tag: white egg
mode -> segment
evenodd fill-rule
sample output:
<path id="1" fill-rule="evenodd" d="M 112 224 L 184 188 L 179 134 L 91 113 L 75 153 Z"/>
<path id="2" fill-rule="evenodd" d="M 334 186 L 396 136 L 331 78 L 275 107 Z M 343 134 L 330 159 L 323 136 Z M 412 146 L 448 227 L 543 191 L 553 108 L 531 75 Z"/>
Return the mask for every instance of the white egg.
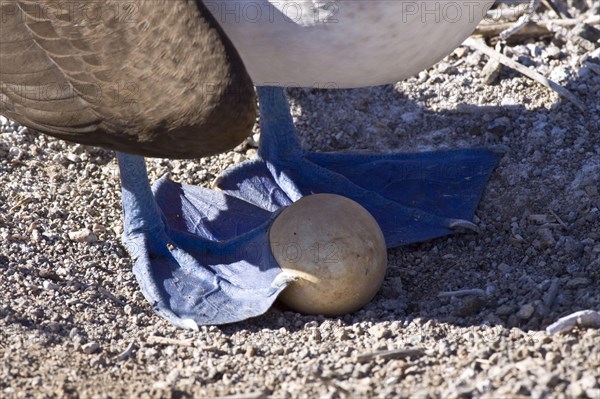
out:
<path id="1" fill-rule="evenodd" d="M 369 212 L 359 204 L 345 197 L 331 194 L 318 194 L 304 197 L 287 208 L 277 217 L 270 229 L 269 236 L 272 253 L 283 271 L 296 276 L 297 280 L 291 283 L 280 296 L 282 302 L 294 310 L 307 314 L 340 315 L 356 311 L 372 300 L 382 284 L 387 266 L 387 253 L 384 236 L 378 224 Z"/>

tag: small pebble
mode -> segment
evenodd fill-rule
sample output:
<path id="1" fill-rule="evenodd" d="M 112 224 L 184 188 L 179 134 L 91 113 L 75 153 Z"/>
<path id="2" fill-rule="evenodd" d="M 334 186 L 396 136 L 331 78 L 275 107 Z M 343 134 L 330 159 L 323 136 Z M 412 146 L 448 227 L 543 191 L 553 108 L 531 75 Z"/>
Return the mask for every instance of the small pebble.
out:
<path id="1" fill-rule="evenodd" d="M 540 242 L 543 247 L 552 247 L 554 246 L 556 242 L 552 233 L 550 229 L 548 228 L 541 228 L 537 231 L 539 238 Z"/>
<path id="2" fill-rule="evenodd" d="M 94 341 L 91 341 L 81 346 L 82 351 L 87 354 L 92 354 L 96 352 L 100 349 L 100 347 L 98 343 Z"/>
<path id="3" fill-rule="evenodd" d="M 254 346 L 250 345 L 249 344 L 246 348 L 245 356 L 248 358 L 251 358 L 255 356 L 256 352 L 256 350 Z"/>
<path id="4" fill-rule="evenodd" d="M 51 290 L 55 291 L 59 289 L 59 286 L 56 284 L 50 281 L 47 281 L 47 280 L 43 282 L 42 285 L 45 290 Z"/>
<path id="5" fill-rule="evenodd" d="M 389 337 L 391 333 L 384 325 L 378 324 L 369 328 L 369 333 L 375 337 L 377 339 L 383 339 Z"/>
<path id="6" fill-rule="evenodd" d="M 530 318 L 533 314 L 535 310 L 535 307 L 531 304 L 524 304 L 526 305 L 522 305 L 517 313 L 517 317 L 521 319 L 526 320 Z"/>
<path id="7" fill-rule="evenodd" d="M 90 367 L 102 367 L 106 365 L 106 363 L 104 359 L 100 356 L 94 356 L 89 360 Z"/>
<path id="8" fill-rule="evenodd" d="M 95 234 L 90 230 L 86 228 L 83 229 L 69 232 L 68 234 L 70 240 L 83 243 L 83 242 L 92 243 L 97 242 L 97 238 Z"/>
<path id="9" fill-rule="evenodd" d="M 500 263 L 498 266 L 498 270 L 503 273 L 508 273 L 512 271 L 513 269 L 514 268 L 505 263 Z"/>
<path id="10" fill-rule="evenodd" d="M 585 287 L 591 284 L 591 282 L 588 278 L 584 277 L 576 277 L 571 279 L 566 283 L 566 287 L 569 288 L 573 289 Z"/>

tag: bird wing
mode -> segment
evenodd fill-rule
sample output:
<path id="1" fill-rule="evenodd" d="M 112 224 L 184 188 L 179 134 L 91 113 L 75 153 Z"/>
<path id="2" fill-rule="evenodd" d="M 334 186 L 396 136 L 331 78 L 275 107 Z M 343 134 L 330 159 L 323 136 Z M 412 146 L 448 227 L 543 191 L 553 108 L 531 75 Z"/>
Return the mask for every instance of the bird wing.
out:
<path id="1" fill-rule="evenodd" d="M 47 0 L 25 0 L 1 3 L 0 46 L 0 113 L 38 130 L 64 139 L 143 155 L 188 158 L 220 152 L 240 142 L 252 128 L 256 113 L 253 87 L 239 56 L 218 25 L 199 2 L 156 0 L 58 3 Z"/>

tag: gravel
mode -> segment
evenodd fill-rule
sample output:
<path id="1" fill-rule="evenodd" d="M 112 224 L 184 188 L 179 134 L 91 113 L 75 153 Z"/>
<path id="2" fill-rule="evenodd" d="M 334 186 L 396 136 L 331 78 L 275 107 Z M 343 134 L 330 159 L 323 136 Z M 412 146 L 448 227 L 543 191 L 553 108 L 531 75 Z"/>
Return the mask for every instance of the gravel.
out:
<path id="1" fill-rule="evenodd" d="M 502 66 L 494 79 L 481 73 L 488 59 L 467 48 L 460 48 L 437 65 L 397 85 L 338 91 L 290 89 L 291 108 L 304 147 L 315 150 L 418 151 L 459 147 L 502 146 L 508 149 L 485 192 L 475 219 L 482 233 L 460 235 L 390 250 L 388 275 L 380 292 L 368 306 L 353 314 L 337 318 L 299 315 L 277 305 L 264 316 L 233 325 L 201 328 L 198 332 L 178 330 L 156 316 L 141 295 L 131 271 L 131 261 L 120 244 L 121 222 L 118 170 L 112 152 L 47 138 L 0 116 L 0 288 L 3 298 L 0 305 L 0 396 L 8 398 L 41 397 L 325 397 L 565 397 L 599 398 L 600 330 L 580 327 L 551 336 L 544 329 L 563 315 L 586 309 L 600 310 L 598 287 L 600 276 L 600 78 L 585 62 L 600 64 L 599 50 L 588 52 L 552 39 L 523 41 L 504 54 L 527 63 L 572 91 L 587 109 L 584 114 L 556 94 Z M 152 181 L 168 172 L 175 180 L 208 187 L 222 169 L 255 155 L 259 131 L 232 152 L 194 161 L 147 160 Z M 471 294 L 437 295 L 466 289 Z"/>

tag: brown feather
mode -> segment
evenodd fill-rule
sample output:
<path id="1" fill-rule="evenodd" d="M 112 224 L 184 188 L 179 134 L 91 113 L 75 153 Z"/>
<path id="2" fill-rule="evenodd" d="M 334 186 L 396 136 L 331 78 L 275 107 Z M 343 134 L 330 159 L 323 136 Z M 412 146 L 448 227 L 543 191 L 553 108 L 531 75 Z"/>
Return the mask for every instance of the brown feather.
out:
<path id="1" fill-rule="evenodd" d="M 199 0 L 139 0 L 132 2 L 113 0 L 66 3 L 57 3 L 52 0 L 24 0 L 0 3 L 0 113 L 36 130 L 67 140 L 147 156 L 178 158 L 193 158 L 222 152 L 238 144 L 249 134 L 256 118 L 256 100 L 252 83 L 237 52 L 218 24 Z"/>

